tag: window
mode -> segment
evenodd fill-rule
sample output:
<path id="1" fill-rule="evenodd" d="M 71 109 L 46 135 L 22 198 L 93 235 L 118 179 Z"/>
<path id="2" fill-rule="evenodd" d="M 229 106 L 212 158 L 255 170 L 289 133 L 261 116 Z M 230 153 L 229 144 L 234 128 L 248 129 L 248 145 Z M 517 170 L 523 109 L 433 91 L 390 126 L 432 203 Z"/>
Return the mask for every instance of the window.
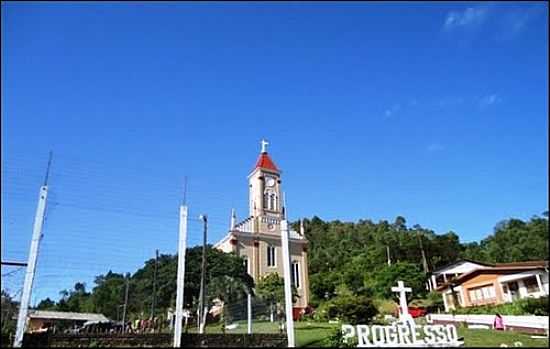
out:
<path id="1" fill-rule="evenodd" d="M 275 247 L 271 245 L 268 245 L 267 248 L 267 266 L 270 267 L 275 267 L 276 265 L 276 256 Z"/>
<path id="2" fill-rule="evenodd" d="M 487 299 L 491 298 L 495 298 L 495 288 L 493 287 L 483 287 L 481 290 L 481 291 L 483 294 L 483 298 Z"/>
<path id="3" fill-rule="evenodd" d="M 269 209 L 269 195 L 266 191 L 264 194 L 263 201 L 263 208 L 265 209 Z"/>
<path id="4" fill-rule="evenodd" d="M 471 301 L 473 302 L 477 301 L 477 299 L 475 290 L 469 290 L 469 296 Z"/>
<path id="5" fill-rule="evenodd" d="M 528 293 L 535 293 L 540 291 L 536 277 L 530 277 L 523 280 Z"/>
<path id="6" fill-rule="evenodd" d="M 494 300 L 496 296 L 495 294 L 495 290 L 493 285 L 486 285 L 488 286 L 479 287 L 468 290 L 468 294 L 472 303 L 481 303 Z"/>
<path id="7" fill-rule="evenodd" d="M 276 211 L 278 206 L 278 201 L 276 193 L 269 189 L 268 189 L 264 192 L 263 197 L 263 208 L 269 210 Z"/>
<path id="8" fill-rule="evenodd" d="M 274 210 L 275 204 L 275 196 L 272 192 L 269 196 L 269 208 L 270 210 Z"/>
<path id="9" fill-rule="evenodd" d="M 293 261 L 291 270 L 292 274 L 292 281 L 293 285 L 297 288 L 300 288 L 300 281 L 299 264 L 298 262 L 294 262 Z"/>

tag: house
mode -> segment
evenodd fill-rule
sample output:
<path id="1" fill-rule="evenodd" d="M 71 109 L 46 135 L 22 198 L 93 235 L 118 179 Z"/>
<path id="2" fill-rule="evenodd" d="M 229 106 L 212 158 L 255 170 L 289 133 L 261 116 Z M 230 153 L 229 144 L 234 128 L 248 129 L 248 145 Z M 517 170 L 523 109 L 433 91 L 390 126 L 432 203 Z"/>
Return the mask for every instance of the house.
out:
<path id="1" fill-rule="evenodd" d="M 283 256 L 281 238 L 281 222 L 285 218 L 285 202 L 283 196 L 281 172 L 269 155 L 266 149 L 267 142 L 262 140 L 260 153 L 254 167 L 248 176 L 249 208 L 248 216 L 242 222 L 237 222 L 235 211 L 232 211 L 229 232 L 213 247 L 224 252 L 232 252 L 243 259 L 246 269 L 256 283 L 262 277 L 271 273 L 283 274 Z M 294 317 L 298 317 L 305 312 L 309 302 L 309 285 L 307 256 L 308 252 L 307 246 L 308 242 L 305 236 L 303 224 L 301 224 L 300 232 L 290 229 L 289 234 L 289 247 L 291 274 L 291 282 L 297 288 L 298 297 L 293 306 Z"/>
<path id="2" fill-rule="evenodd" d="M 456 308 L 456 301 L 462 307 L 467 307 L 483 305 L 494 305 L 511 302 L 517 299 L 530 297 L 537 298 L 548 295 L 549 289 L 549 280 L 548 261 L 529 261 L 525 262 L 504 263 L 472 268 L 469 272 L 459 273 L 442 284 L 437 286 L 435 290 L 443 295 L 444 306 L 446 311 Z"/>
<path id="3" fill-rule="evenodd" d="M 27 332 L 41 332 L 45 331 L 49 328 L 64 326 L 65 328 L 78 327 L 89 321 L 108 322 L 110 320 L 102 314 L 92 313 L 85 313 L 67 312 L 55 311 L 33 310 L 29 310 Z"/>
<path id="4" fill-rule="evenodd" d="M 428 280 L 427 290 L 432 291 L 452 278 L 456 278 L 464 274 L 480 268 L 489 267 L 494 265 L 475 261 L 467 259 L 463 259 L 444 266 L 432 271 L 430 277 Z"/>

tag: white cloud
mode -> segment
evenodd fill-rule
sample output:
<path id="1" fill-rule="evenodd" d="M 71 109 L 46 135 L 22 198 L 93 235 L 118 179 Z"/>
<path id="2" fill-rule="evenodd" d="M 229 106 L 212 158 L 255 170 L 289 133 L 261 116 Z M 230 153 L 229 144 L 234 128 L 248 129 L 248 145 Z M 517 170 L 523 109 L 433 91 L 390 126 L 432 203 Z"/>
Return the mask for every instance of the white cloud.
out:
<path id="1" fill-rule="evenodd" d="M 478 25 L 484 22 L 487 16 L 488 8 L 479 6 L 480 7 L 470 7 L 465 10 L 460 12 L 456 11 L 452 11 L 448 13 L 444 23 L 444 30 L 451 30 L 460 27 L 468 27 Z"/>
<path id="2" fill-rule="evenodd" d="M 494 104 L 500 103 L 502 100 L 496 93 L 494 94 L 492 94 L 484 96 L 480 99 L 479 103 L 480 107 L 484 108 Z"/>

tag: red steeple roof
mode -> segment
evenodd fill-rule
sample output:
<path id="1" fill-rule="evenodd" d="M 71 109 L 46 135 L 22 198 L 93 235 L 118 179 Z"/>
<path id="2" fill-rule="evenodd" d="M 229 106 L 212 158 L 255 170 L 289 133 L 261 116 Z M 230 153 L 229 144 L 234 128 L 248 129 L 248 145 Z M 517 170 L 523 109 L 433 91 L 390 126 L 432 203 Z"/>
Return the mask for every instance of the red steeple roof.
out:
<path id="1" fill-rule="evenodd" d="M 267 152 L 262 152 L 259 156 L 255 166 L 255 170 L 257 168 L 261 168 L 270 170 L 278 172 L 279 170 L 271 159 Z"/>

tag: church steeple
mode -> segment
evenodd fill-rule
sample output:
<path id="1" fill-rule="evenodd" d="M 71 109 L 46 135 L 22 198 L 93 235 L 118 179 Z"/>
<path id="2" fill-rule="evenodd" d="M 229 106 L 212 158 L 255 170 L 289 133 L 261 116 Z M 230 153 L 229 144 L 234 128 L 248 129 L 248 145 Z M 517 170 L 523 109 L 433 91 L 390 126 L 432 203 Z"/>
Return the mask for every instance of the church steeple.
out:
<path id="1" fill-rule="evenodd" d="M 249 208 L 251 216 L 258 217 L 268 215 L 272 217 L 279 217 L 282 211 L 280 181 L 280 171 L 268 154 L 267 149 L 268 142 L 265 139 L 261 139 L 261 151 L 252 172 L 249 176 Z"/>
<path id="2" fill-rule="evenodd" d="M 260 168 L 273 171 L 278 173 L 279 171 L 277 167 L 273 161 L 268 154 L 267 149 L 267 145 L 269 144 L 265 139 L 261 139 L 261 152 L 256 162 L 256 164 L 254 170 Z"/>

